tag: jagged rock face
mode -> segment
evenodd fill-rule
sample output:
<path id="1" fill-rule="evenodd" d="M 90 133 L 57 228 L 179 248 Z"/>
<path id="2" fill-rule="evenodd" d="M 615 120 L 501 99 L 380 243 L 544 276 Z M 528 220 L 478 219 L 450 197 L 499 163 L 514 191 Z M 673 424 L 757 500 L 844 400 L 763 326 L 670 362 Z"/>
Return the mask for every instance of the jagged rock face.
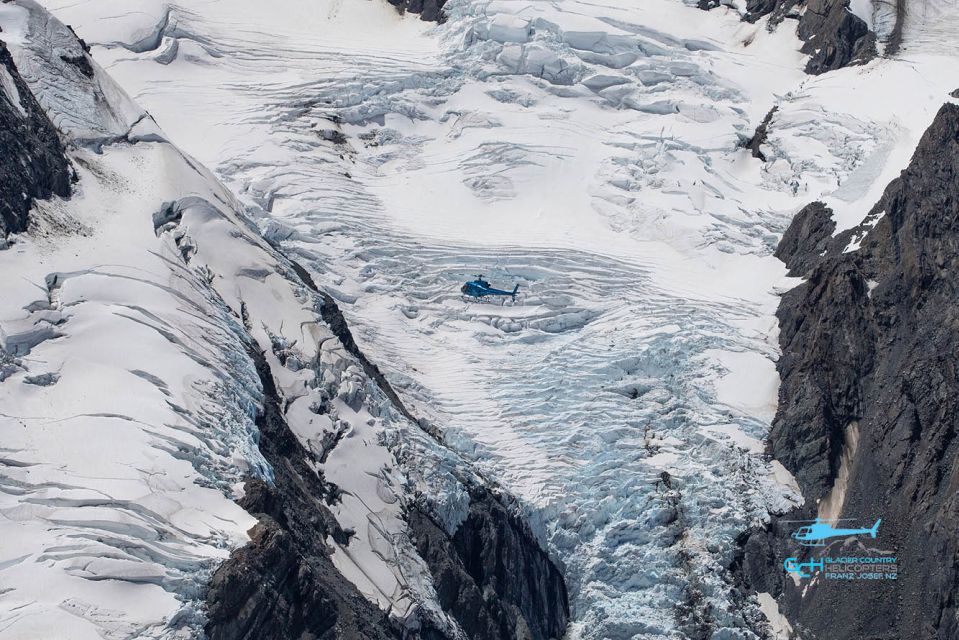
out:
<path id="1" fill-rule="evenodd" d="M 854 64 L 863 64 L 876 56 L 876 39 L 864 21 L 849 11 L 849 0 L 748 0 L 745 19 L 752 23 L 768 15 L 770 28 L 774 28 L 787 18 L 798 18 L 798 35 L 804 42 L 801 52 L 812 55 L 805 68 L 808 73 L 816 75 Z M 805 3 L 805 10 L 799 10 Z"/>
<path id="2" fill-rule="evenodd" d="M 780 405 L 771 435 L 772 452 L 796 477 L 810 506 L 786 519 L 815 516 L 815 501 L 828 493 L 837 477 L 839 452 L 846 444 L 845 429 L 854 421 L 858 426 L 858 444 L 848 462 L 849 476 L 840 516 L 866 522 L 882 517 L 881 544 L 896 551 L 900 568 L 898 581 L 817 581 L 803 594 L 781 575 L 782 548 L 787 535 L 775 526 L 768 532 L 757 533 L 746 543 L 742 571 L 754 587 L 782 594 L 786 612 L 808 638 L 836 640 L 859 638 L 958 638 L 956 595 L 959 578 L 959 441 L 955 438 L 959 411 L 959 372 L 954 358 L 959 342 L 959 106 L 946 103 L 922 139 L 908 168 L 889 186 L 862 226 L 833 238 L 824 257 L 814 255 L 822 242 L 796 242 L 797 238 L 821 238 L 821 223 L 810 224 L 813 214 L 797 217 L 781 251 L 794 262 L 801 251 L 814 266 L 807 281 L 783 297 L 779 313 L 782 347 Z M 763 564 L 780 576 L 763 576 Z"/>
<path id="3" fill-rule="evenodd" d="M 528 527 L 513 517 L 488 490 L 477 487 L 472 490 L 469 515 L 451 539 L 422 511 L 410 514 L 410 523 L 417 539 L 417 549 L 430 567 L 443 608 L 451 612 L 470 638 L 528 638 L 532 640 L 563 638 L 569 615 L 566 589 L 559 572 L 537 545 Z"/>
<path id="4" fill-rule="evenodd" d="M 779 397 L 779 406 L 770 435 L 771 451 L 795 476 L 807 499 L 819 499 L 827 494 L 838 472 L 846 426 L 861 415 L 864 398 L 861 377 L 872 365 L 875 347 L 874 327 L 869 317 L 871 306 L 867 284 L 857 260 L 848 261 L 841 260 L 822 265 L 814 271 L 807 282 L 784 295 L 777 315 L 780 326 L 780 344 L 784 353 L 777 366 L 782 381 Z"/>
<path id="5" fill-rule="evenodd" d="M 787 17 L 798 17 L 798 12 L 797 7 L 802 5 L 803 0 L 747 0 L 745 19 L 750 22 L 755 22 L 766 15 L 770 15 L 770 22 L 777 24 Z"/>
<path id="6" fill-rule="evenodd" d="M 797 213 L 778 245 L 775 256 L 785 263 L 791 276 L 803 276 L 817 264 L 823 253 L 827 250 L 836 226 L 832 218 L 833 211 L 820 202 L 814 202 L 805 207 Z"/>
<path id="7" fill-rule="evenodd" d="M 798 32 L 801 39 L 805 41 L 802 51 L 813 56 L 806 65 L 806 72 L 813 74 L 819 74 L 854 64 L 861 64 L 876 56 L 876 45 L 875 38 L 864 21 L 848 10 L 849 0 L 807 0 L 806 9 L 799 22 Z"/>
<path id="8" fill-rule="evenodd" d="M 4 157 L 0 167 L 0 246 L 4 245 L 7 234 L 25 231 L 29 225 L 28 215 L 34 200 L 48 198 L 53 195 L 67 197 L 70 193 L 70 168 L 57 132 L 21 77 L 5 44 L 0 40 L 0 153 Z"/>
<path id="9" fill-rule="evenodd" d="M 401 11 L 419 14 L 422 20 L 427 21 L 433 21 L 441 24 L 447 20 L 442 10 L 447 0 L 388 0 L 391 4 Z"/>

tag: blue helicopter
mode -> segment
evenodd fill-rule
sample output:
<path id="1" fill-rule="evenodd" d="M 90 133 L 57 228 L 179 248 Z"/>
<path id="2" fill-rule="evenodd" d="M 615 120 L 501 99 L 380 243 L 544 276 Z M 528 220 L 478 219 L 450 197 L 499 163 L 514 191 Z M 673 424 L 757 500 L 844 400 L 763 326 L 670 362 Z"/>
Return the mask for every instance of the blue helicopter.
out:
<path id="1" fill-rule="evenodd" d="M 480 299 L 491 296 L 510 296 L 515 302 L 515 297 L 517 293 L 519 285 L 515 285 L 512 291 L 501 290 L 493 288 L 489 282 L 485 280 L 483 275 L 477 275 L 474 280 L 466 282 L 460 289 L 461 293 L 465 296 L 476 299 Z"/>
<path id="2" fill-rule="evenodd" d="M 852 529 L 848 528 L 835 528 L 830 524 L 817 518 L 812 524 L 800 527 L 791 537 L 797 540 L 804 546 L 824 546 L 829 538 L 847 537 L 857 535 L 868 535 L 872 538 L 876 538 L 878 528 L 881 522 L 881 518 L 876 520 L 875 524 L 869 528 Z"/>

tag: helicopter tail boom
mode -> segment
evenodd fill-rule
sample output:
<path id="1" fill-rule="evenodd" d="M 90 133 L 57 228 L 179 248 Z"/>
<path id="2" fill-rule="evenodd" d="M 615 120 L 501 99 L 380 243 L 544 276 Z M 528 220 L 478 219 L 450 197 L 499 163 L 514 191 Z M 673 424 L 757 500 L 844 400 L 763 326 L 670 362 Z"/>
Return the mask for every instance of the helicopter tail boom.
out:
<path id="1" fill-rule="evenodd" d="M 876 538 L 878 530 L 878 528 L 881 522 L 881 518 L 879 518 L 875 523 L 869 530 L 869 533 L 871 538 Z"/>

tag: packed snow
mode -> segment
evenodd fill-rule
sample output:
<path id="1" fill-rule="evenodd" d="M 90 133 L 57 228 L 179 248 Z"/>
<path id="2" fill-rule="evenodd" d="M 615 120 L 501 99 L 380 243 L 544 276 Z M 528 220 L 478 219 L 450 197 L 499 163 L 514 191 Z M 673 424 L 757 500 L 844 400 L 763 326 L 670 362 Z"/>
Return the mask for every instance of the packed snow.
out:
<path id="1" fill-rule="evenodd" d="M 262 391 L 256 373 L 247 362 L 241 328 L 203 279 L 177 262 L 173 242 L 158 243 L 152 222 L 153 207 L 191 177 L 173 169 L 183 157 L 166 147 L 153 153 L 126 146 L 99 153 L 77 147 L 71 156 L 79 178 L 73 199 L 36 203 L 33 232 L 0 253 L 2 266 L 0 334 L 0 428 L 4 434 L 0 500 L 2 548 L 0 622 L 4 638 L 182 637 L 198 627 L 202 618 L 195 601 L 214 567 L 242 542 L 254 520 L 233 502 L 244 474 L 265 475 L 269 471 L 256 449 L 253 416 Z M 46 21 L 44 12 L 31 9 L 23 41 L 14 51 L 19 67 L 36 71 L 27 81 L 51 116 L 84 117 L 83 136 L 95 130 L 110 137 L 119 125 L 113 109 L 133 105 L 116 86 L 109 87 L 115 102 L 82 112 L 85 99 L 102 99 L 104 93 L 79 79 L 48 85 L 38 60 L 48 52 L 51 40 L 74 45 L 61 24 Z M 104 88 L 110 81 L 104 76 L 97 79 Z"/>
<path id="2" fill-rule="evenodd" d="M 491 478 L 519 497 L 540 538 L 565 571 L 573 608 L 572 639 L 680 639 L 704 619 L 720 638 L 756 638 L 747 621 L 761 608 L 781 627 L 768 602 L 735 603 L 724 573 L 739 533 L 802 500 L 784 468 L 760 451 L 776 403 L 776 292 L 789 282 L 771 252 L 793 212 L 821 198 L 834 209 L 840 229 L 858 225 L 890 179 L 904 167 L 919 137 L 959 79 L 955 49 L 938 45 L 943 29 L 959 29 L 953 2 L 930 3 L 908 23 L 898 57 L 811 78 L 789 22 L 770 33 L 764 21 L 748 25 L 730 6 L 704 12 L 677 0 L 516 2 L 505 0 L 450 0 L 447 24 L 437 27 L 397 13 L 384 2 L 276 0 L 268 9 L 253 0 L 191 2 L 189 9 L 159 0 L 49 0 L 46 4 L 93 45 L 94 56 L 161 125 L 169 138 L 215 172 L 256 214 L 262 231 L 341 303 L 359 341 L 410 405 Z M 335 406 L 359 438 L 333 450 L 326 473 L 355 479 L 355 493 L 374 504 L 346 504 L 337 517 L 371 523 L 357 551 L 337 553 L 336 561 L 364 593 L 385 608 L 400 610 L 429 590 L 428 580 L 404 585 L 387 561 L 408 551 L 401 540 L 389 555 L 378 546 L 401 526 L 384 493 L 406 452 L 429 446 L 353 402 Z M 477 272 L 503 288 L 521 284 L 516 305 L 464 302 L 457 287 Z M 341 426 L 311 418 L 305 401 L 290 410 L 300 439 L 322 446 L 321 432 Z M 761 163 L 736 145 L 777 105 Z M 415 443 L 386 452 L 359 454 L 379 428 Z M 457 524 L 456 483 L 439 471 L 447 485 L 441 507 L 450 528 Z M 349 368 L 330 365 L 332 397 L 350 397 Z M 345 471 L 355 463 L 384 480 L 364 484 Z M 876 9 L 877 30 L 890 22 Z"/>

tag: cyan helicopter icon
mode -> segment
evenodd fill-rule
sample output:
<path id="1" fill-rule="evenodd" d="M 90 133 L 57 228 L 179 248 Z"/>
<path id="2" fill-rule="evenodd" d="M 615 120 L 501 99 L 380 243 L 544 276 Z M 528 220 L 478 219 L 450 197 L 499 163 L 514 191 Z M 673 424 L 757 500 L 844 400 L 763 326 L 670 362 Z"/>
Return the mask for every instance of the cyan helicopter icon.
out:
<path id="1" fill-rule="evenodd" d="M 801 527 L 790 536 L 804 546 L 826 546 L 827 540 L 833 538 L 848 537 L 856 535 L 868 535 L 872 538 L 876 538 L 881 519 L 877 519 L 873 526 L 868 528 L 835 528 L 828 522 L 818 518 L 810 524 Z"/>

